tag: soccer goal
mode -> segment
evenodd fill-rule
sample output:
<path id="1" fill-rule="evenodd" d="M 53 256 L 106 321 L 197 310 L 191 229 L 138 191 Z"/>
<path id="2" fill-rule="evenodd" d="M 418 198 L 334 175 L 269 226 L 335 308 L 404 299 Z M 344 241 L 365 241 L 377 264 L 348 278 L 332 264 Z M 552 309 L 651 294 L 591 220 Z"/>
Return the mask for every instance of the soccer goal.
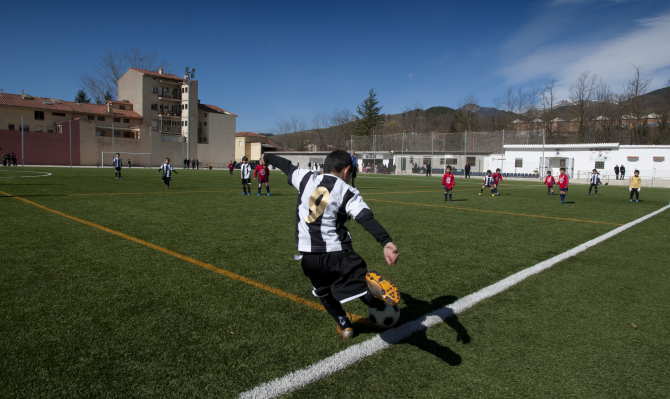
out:
<path id="1" fill-rule="evenodd" d="M 112 167 L 113 160 L 116 154 L 118 153 L 123 162 L 122 165 L 123 168 L 128 168 L 129 166 L 128 161 L 130 161 L 130 167 L 151 168 L 151 154 L 149 153 L 118 152 L 101 152 L 101 164 L 103 168 L 107 166 Z"/>

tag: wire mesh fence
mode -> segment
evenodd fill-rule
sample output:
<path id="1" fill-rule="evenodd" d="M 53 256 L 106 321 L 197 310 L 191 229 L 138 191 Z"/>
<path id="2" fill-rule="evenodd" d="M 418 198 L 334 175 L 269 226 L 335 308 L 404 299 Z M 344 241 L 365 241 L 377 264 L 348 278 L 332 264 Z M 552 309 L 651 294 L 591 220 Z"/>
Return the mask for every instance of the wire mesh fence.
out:
<path id="1" fill-rule="evenodd" d="M 481 132 L 435 133 L 407 133 L 364 136 L 352 136 L 352 149 L 356 151 L 363 151 L 368 152 L 372 151 L 401 153 L 402 152 L 429 152 L 433 153 L 448 152 L 460 152 L 501 153 L 503 144 L 542 144 L 543 136 L 543 130 L 537 131 L 503 131 Z"/>

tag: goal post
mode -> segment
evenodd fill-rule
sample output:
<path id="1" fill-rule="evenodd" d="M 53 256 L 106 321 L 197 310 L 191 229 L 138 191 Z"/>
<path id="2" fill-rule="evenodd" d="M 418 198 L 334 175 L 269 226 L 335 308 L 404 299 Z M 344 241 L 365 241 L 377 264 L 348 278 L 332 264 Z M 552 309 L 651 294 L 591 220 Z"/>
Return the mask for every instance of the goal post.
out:
<path id="1" fill-rule="evenodd" d="M 103 151 L 101 154 L 101 167 L 103 168 L 107 166 L 113 167 L 112 163 L 114 158 L 117 153 L 120 154 L 122 161 L 122 167 L 127 169 L 129 159 L 131 167 L 151 168 L 151 153 L 120 152 L 107 152 Z"/>

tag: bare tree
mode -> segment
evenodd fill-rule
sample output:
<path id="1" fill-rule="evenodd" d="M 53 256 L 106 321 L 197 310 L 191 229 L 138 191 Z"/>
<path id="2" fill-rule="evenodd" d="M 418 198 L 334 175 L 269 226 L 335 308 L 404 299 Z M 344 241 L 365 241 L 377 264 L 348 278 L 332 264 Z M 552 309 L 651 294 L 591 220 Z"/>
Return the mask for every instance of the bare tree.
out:
<path id="1" fill-rule="evenodd" d="M 120 54 L 115 51 L 109 51 L 98 60 L 93 66 L 95 74 L 83 74 L 79 78 L 86 91 L 90 94 L 96 103 L 101 104 L 105 102 L 105 95 L 109 92 L 114 100 L 118 99 L 118 79 L 131 67 L 146 70 L 156 70 L 160 68 L 167 70 L 170 66 L 168 62 L 164 60 L 159 62 L 157 52 L 143 52 L 135 48 L 130 48 Z"/>
<path id="2" fill-rule="evenodd" d="M 493 102 L 497 109 L 504 111 L 497 119 L 500 121 L 497 124 L 500 129 L 504 129 L 509 128 L 514 118 L 513 117 L 517 107 L 516 105 L 517 99 L 514 94 L 514 90 L 513 86 L 510 86 L 503 95 L 494 98 Z"/>
<path id="3" fill-rule="evenodd" d="M 635 71 L 634 76 L 624 87 L 624 92 L 626 96 L 626 107 L 628 111 L 629 120 L 632 120 L 632 128 L 629 134 L 629 144 L 634 144 L 634 141 L 639 142 L 646 131 L 646 121 L 642 120 L 645 113 L 645 98 L 643 97 L 652 81 L 652 78 L 639 66 L 633 65 Z"/>
<path id="4" fill-rule="evenodd" d="M 471 94 L 459 102 L 459 107 L 458 112 L 454 121 L 456 129 L 451 129 L 454 131 L 464 130 L 471 131 L 478 129 L 480 120 L 477 111 L 479 110 L 478 99 L 472 94 Z"/>
<path id="5" fill-rule="evenodd" d="M 541 118 L 543 122 L 550 141 L 551 141 L 552 137 L 555 132 L 555 128 L 559 127 L 558 121 L 554 120 L 557 118 L 555 110 L 556 102 L 555 79 L 553 79 L 547 83 L 541 91 L 541 105 L 542 109 L 541 114 Z"/>
<path id="6" fill-rule="evenodd" d="M 402 126 L 405 131 L 412 132 L 425 132 L 427 128 L 427 119 L 422 105 L 416 102 L 412 105 L 405 105 L 403 113 L 401 118 Z"/>
<path id="7" fill-rule="evenodd" d="M 596 86 L 594 91 L 593 114 L 595 117 L 593 121 L 593 129 L 597 135 L 596 140 L 604 142 L 612 140 L 612 132 L 616 122 L 616 116 L 618 105 L 615 99 L 615 95 L 608 84 L 601 79 Z"/>
<path id="8" fill-rule="evenodd" d="M 575 105 L 575 108 L 579 122 L 579 130 L 580 140 L 585 141 L 587 133 L 586 123 L 587 117 L 587 108 L 592 100 L 596 84 L 597 75 L 593 75 L 591 76 L 589 71 L 585 71 L 580 74 L 576 82 L 571 85 L 569 89 L 571 97 Z"/>

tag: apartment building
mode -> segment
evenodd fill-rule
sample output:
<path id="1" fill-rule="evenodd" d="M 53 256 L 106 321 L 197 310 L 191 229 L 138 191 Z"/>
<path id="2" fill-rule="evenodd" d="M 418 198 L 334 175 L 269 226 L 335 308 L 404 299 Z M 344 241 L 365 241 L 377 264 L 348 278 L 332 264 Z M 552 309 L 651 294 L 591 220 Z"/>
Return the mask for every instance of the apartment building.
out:
<path id="1" fill-rule="evenodd" d="M 104 152 L 123 152 L 132 154 L 122 155 L 136 165 L 157 165 L 166 157 L 170 157 L 176 165 L 181 164 L 182 158 L 198 159 L 201 164 L 214 163 L 226 163 L 235 156 L 234 142 L 237 116 L 215 105 L 201 104 L 198 98 L 198 81 L 191 79 L 187 73 L 182 77 L 165 73 L 161 68 L 158 72 L 130 68 L 118 81 L 119 101 L 108 101 L 105 105 L 86 104 L 52 98 L 33 96 L 25 93 L 17 94 L 0 93 L 0 148 L 19 153 L 22 147 L 27 164 L 69 164 L 71 158 L 74 165 L 102 165 Z"/>

